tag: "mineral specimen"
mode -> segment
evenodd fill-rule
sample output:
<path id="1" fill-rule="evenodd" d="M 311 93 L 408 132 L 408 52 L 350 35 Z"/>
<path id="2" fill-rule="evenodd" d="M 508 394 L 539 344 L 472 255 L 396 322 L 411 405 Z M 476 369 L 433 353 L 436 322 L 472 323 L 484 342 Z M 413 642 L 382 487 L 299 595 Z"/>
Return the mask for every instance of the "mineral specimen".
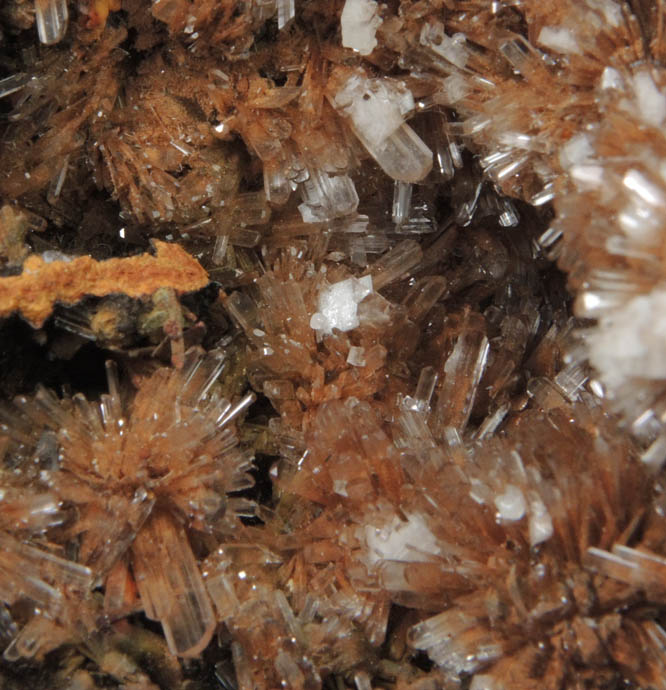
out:
<path id="1" fill-rule="evenodd" d="M 212 608 L 182 524 L 206 533 L 232 528 L 235 513 L 247 514 L 249 507 L 244 499 L 226 499 L 225 494 L 252 487 L 254 480 L 246 473 L 251 467 L 251 457 L 235 448 L 237 440 L 229 425 L 253 399 L 252 393 L 233 404 L 213 388 L 225 365 L 223 354 L 210 354 L 204 358 L 192 351 L 182 371 L 160 368 L 141 381 L 130 411 L 126 411 L 114 364 L 107 365 L 109 391 L 97 405 L 78 394 L 70 400 L 59 401 L 50 390 L 41 389 L 32 401 L 23 397 L 15 403 L 21 410 L 13 428 L 4 427 L 16 445 L 14 458 L 39 459 L 40 425 L 53 429 L 49 438 L 58 453 L 54 466 L 41 472 L 39 479 L 55 496 L 46 512 L 55 513 L 60 501 L 77 513 L 74 520 L 61 519 L 63 547 L 75 548 L 78 561 L 70 566 L 88 574 L 89 586 L 107 583 L 102 613 L 110 618 L 125 615 L 134 609 L 122 564 L 130 564 L 145 615 L 162 623 L 170 649 L 177 655 L 199 654 L 211 638 L 215 624 Z M 27 501 L 29 513 L 46 510 Z M 45 606 L 47 618 L 55 618 L 58 611 Z M 32 428 L 32 438 L 15 427 Z M 20 568 L 20 561 L 13 562 L 6 573 Z M 30 547 L 14 547 L 18 554 Z M 34 600 L 31 591 L 21 593 Z"/>
<path id="2" fill-rule="evenodd" d="M 32 669 L 37 687 L 293 690 L 394 688 L 400 690 L 547 688 L 666 688 L 666 484 L 666 281 L 663 267 L 666 229 L 666 21 L 661 0 L 398 0 L 386 4 L 367 0 L 7 0 L 1 8 L 0 141 L 0 365 L 7 398 L 0 412 L 0 632 L 2 685 L 13 688 L 16 669 Z"/>

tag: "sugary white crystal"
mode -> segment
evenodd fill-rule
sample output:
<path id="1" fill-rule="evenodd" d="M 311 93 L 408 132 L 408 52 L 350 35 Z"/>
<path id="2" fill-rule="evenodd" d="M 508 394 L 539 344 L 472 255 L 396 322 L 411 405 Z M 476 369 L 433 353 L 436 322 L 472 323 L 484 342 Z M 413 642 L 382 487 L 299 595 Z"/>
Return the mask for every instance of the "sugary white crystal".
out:
<path id="1" fill-rule="evenodd" d="M 583 133 L 574 136 L 562 146 L 559 155 L 560 164 L 564 170 L 568 170 L 575 166 L 586 162 L 594 155 L 594 151 L 587 136 Z"/>
<path id="2" fill-rule="evenodd" d="M 666 378 L 666 358 L 663 354 L 666 350 L 666 289 L 662 288 L 654 290 L 648 294 L 635 297 L 601 318 L 597 328 L 589 338 L 590 362 L 600 373 L 603 381 L 612 388 L 631 378 L 641 378 L 654 380 Z"/>
<path id="3" fill-rule="evenodd" d="M 570 30 L 563 27 L 554 27 L 544 26 L 541 30 L 537 39 L 538 43 L 545 47 L 560 53 L 567 54 L 581 54 L 582 52 L 579 44 L 574 34 Z"/>
<path id="4" fill-rule="evenodd" d="M 377 28 L 381 25 L 382 20 L 377 14 L 378 6 L 374 0 L 346 0 L 341 16 L 342 46 L 351 48 L 363 56 L 371 53 L 378 44 L 375 36 Z"/>
<path id="5" fill-rule="evenodd" d="M 466 36 L 461 33 L 456 33 L 452 36 L 446 35 L 444 25 L 440 22 L 436 21 L 427 23 L 423 26 L 420 36 L 420 41 L 421 45 L 426 46 L 452 64 L 461 69 L 465 67 L 469 55 L 466 45 Z"/>
<path id="6" fill-rule="evenodd" d="M 470 90 L 469 83 L 467 79 L 463 75 L 457 74 L 452 74 L 444 80 L 443 84 L 447 99 L 452 104 L 456 103 L 466 97 Z"/>
<path id="7" fill-rule="evenodd" d="M 613 0 L 586 0 L 587 5 L 603 15 L 605 23 L 613 27 L 619 27 L 624 20 L 624 14 L 621 5 Z"/>
<path id="8" fill-rule="evenodd" d="M 603 90 L 612 89 L 617 90 L 622 88 L 623 82 L 621 75 L 615 68 L 608 66 L 602 72 L 600 85 Z"/>
<path id="9" fill-rule="evenodd" d="M 505 487 L 504 493 L 495 497 L 494 502 L 501 520 L 506 521 L 516 521 L 521 519 L 525 514 L 527 508 L 525 498 L 521 490 L 515 486 L 510 484 Z"/>
<path id="10" fill-rule="evenodd" d="M 368 560 L 372 563 L 383 560 L 414 562 L 424 562 L 430 560 L 430 556 L 439 554 L 440 550 L 436 538 L 428 527 L 423 517 L 417 514 L 408 515 L 406 522 L 395 516 L 391 522 L 381 529 L 371 525 L 365 526 L 365 538 L 368 548 Z"/>
<path id="11" fill-rule="evenodd" d="M 657 127 L 661 125 L 666 117 L 666 95 L 656 85 L 651 74 L 647 71 L 640 71 L 633 77 L 633 84 L 634 90 L 638 104 L 638 109 L 641 116 L 647 124 Z"/>
<path id="12" fill-rule="evenodd" d="M 364 298 L 372 292 L 372 278 L 368 275 L 359 279 L 350 278 L 328 286 L 321 290 L 318 298 L 317 311 L 311 318 L 310 327 L 322 334 L 330 334 L 334 328 L 344 332 L 354 329 L 359 326 L 358 305 Z"/>
<path id="13" fill-rule="evenodd" d="M 604 175 L 604 169 L 602 165 L 586 164 L 576 164 L 569 171 L 572 179 L 580 190 L 592 189 L 596 189 L 602 186 Z"/>
<path id="14" fill-rule="evenodd" d="M 529 533 L 530 545 L 533 546 L 548 540 L 553 534 L 553 525 L 551 517 L 546 507 L 541 499 L 537 497 L 533 497 L 530 501 L 529 510 Z"/>

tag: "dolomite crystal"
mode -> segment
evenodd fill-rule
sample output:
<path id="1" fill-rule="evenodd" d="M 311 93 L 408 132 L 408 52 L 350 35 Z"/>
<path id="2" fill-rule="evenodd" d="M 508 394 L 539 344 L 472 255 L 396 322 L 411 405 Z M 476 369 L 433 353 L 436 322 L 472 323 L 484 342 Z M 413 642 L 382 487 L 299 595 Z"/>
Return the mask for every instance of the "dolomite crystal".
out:
<path id="1" fill-rule="evenodd" d="M 346 0 L 341 16 L 342 46 L 353 49 L 362 55 L 369 55 L 377 45 L 377 41 L 375 37 L 376 31 L 382 22 L 381 18 L 377 15 L 378 5 L 372 0 Z"/>
<path id="2" fill-rule="evenodd" d="M 360 279 L 351 278 L 334 284 L 323 289 L 319 296 L 317 304 L 318 311 L 310 318 L 310 327 L 322 333 L 331 333 L 334 328 L 344 332 L 356 328 L 360 323 L 358 316 L 358 306 L 372 291 L 372 276 L 365 276 Z"/>

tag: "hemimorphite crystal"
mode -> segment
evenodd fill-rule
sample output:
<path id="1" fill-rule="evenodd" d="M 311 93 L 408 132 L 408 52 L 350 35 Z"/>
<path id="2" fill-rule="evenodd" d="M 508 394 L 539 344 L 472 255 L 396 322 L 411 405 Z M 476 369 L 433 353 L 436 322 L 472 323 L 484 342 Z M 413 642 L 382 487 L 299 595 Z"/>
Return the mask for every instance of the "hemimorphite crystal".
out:
<path id="1" fill-rule="evenodd" d="M 64 36 L 67 30 L 68 22 L 68 15 L 67 0 L 35 0 L 35 14 L 38 33 L 40 42 L 47 45 L 58 43 Z"/>

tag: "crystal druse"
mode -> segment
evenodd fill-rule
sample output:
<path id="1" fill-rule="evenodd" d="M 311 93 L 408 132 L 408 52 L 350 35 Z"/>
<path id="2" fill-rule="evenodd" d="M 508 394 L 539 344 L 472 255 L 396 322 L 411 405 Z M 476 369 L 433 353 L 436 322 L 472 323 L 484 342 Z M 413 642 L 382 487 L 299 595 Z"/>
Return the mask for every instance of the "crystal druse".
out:
<path id="1" fill-rule="evenodd" d="M 6 0 L 0 9 L 0 680 L 2 688 L 242 690 L 666 688 L 666 11 L 662 0 Z"/>

